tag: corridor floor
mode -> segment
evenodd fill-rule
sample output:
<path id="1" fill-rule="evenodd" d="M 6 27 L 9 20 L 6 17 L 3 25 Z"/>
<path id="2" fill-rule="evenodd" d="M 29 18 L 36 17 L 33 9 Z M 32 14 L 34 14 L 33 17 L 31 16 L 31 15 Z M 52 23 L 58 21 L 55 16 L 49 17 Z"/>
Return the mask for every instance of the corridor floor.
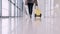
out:
<path id="1" fill-rule="evenodd" d="M 32 18 L 31 20 L 28 16 L 24 17 L 20 17 L 10 18 L 0 18 L 0 22 L 2 22 L 2 34 L 57 34 L 58 33 L 59 34 L 60 32 L 59 33 L 60 29 L 60 28 L 59 24 L 60 25 L 59 21 L 60 23 L 60 18 L 53 18 L 49 17 L 51 18 L 47 17 L 49 18 L 44 18 L 40 19 L 39 17 L 35 19 Z"/>

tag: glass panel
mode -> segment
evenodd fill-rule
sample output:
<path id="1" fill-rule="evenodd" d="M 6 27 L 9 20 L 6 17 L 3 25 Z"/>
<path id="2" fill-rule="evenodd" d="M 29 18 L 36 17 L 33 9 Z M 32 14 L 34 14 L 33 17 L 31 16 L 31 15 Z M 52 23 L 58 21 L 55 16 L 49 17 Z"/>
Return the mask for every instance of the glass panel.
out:
<path id="1" fill-rule="evenodd" d="M 14 0 L 10 0 L 13 2 L 14 4 Z"/>
<path id="2" fill-rule="evenodd" d="M 2 0 L 0 0 L 0 16 L 2 16 Z"/>
<path id="3" fill-rule="evenodd" d="M 17 6 L 16 9 L 15 16 L 17 16 Z M 16 1 L 16 7 L 17 5 L 17 0 Z"/>
<path id="4" fill-rule="evenodd" d="M 9 16 L 9 8 L 8 10 L 9 7 L 8 0 L 2 0 L 2 16 Z"/>
<path id="5" fill-rule="evenodd" d="M 12 4 L 11 9 L 11 16 L 14 16 L 14 5 L 12 3 L 11 6 Z"/>

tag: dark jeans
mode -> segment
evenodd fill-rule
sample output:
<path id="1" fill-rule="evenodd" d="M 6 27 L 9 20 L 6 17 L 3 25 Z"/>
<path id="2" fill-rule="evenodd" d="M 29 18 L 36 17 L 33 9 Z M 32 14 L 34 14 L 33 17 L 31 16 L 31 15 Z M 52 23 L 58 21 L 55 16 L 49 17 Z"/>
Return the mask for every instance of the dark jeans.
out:
<path id="1" fill-rule="evenodd" d="M 28 3 L 28 6 L 29 14 L 32 15 L 33 5 L 33 3 Z"/>

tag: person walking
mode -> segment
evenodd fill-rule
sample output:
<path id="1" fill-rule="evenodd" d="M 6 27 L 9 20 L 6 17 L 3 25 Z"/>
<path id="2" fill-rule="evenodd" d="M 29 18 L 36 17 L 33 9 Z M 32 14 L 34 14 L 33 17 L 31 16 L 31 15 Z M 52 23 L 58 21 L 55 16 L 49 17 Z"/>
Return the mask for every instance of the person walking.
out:
<path id="1" fill-rule="evenodd" d="M 37 0 L 26 0 L 25 3 L 25 5 L 29 6 L 28 7 L 28 9 L 29 13 L 31 19 L 32 16 L 33 6 L 35 3 L 35 6 L 38 6 Z"/>

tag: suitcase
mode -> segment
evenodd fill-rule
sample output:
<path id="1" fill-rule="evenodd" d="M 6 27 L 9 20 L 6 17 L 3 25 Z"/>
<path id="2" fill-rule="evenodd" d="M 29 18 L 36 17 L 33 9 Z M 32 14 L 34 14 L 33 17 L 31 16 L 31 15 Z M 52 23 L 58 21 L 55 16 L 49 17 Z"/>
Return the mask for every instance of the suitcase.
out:
<path id="1" fill-rule="evenodd" d="M 42 11 L 38 9 L 40 8 L 36 8 L 35 11 L 35 17 L 41 17 L 42 16 L 41 12 Z"/>

